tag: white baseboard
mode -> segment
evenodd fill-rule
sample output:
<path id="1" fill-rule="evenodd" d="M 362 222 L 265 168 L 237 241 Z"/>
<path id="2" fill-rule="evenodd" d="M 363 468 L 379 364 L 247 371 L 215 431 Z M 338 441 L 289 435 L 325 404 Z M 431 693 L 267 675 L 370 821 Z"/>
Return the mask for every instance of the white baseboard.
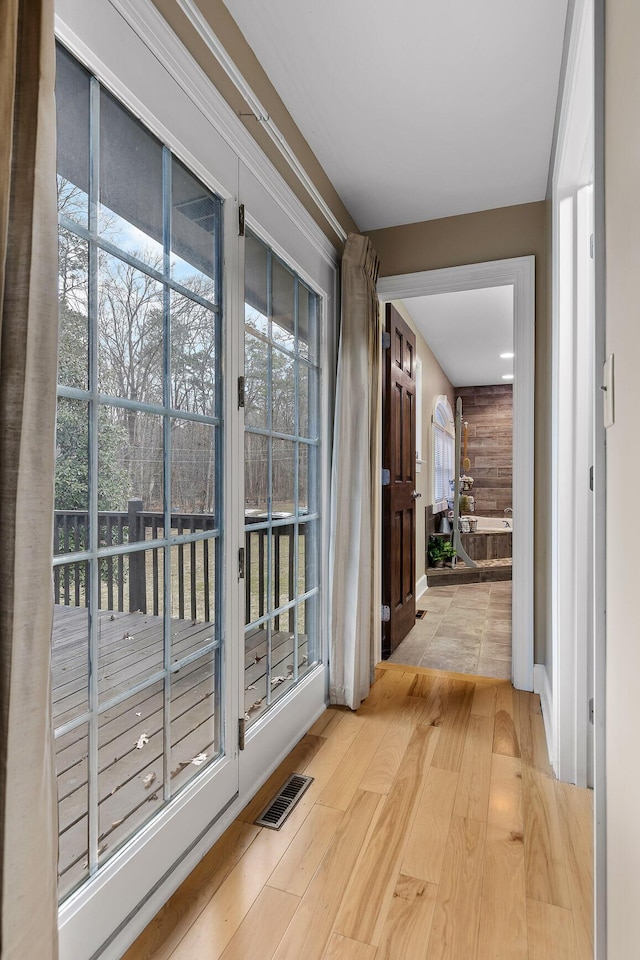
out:
<path id="1" fill-rule="evenodd" d="M 555 765 L 556 759 L 555 755 L 556 735 L 554 720 L 554 716 L 552 694 L 548 673 L 544 664 L 534 664 L 534 692 L 540 695 L 542 712 L 550 764 L 555 772 Z"/>
<path id="2" fill-rule="evenodd" d="M 423 594 L 427 591 L 428 587 L 426 573 L 420 577 L 416 583 L 415 590 L 416 601 L 420 599 Z"/>

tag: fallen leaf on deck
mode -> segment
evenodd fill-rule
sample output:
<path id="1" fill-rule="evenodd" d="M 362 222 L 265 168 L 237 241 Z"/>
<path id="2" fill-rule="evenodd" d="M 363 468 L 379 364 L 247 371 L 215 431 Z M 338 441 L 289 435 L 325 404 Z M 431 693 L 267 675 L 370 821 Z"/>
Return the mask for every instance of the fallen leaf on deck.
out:
<path id="1" fill-rule="evenodd" d="M 207 759 L 207 752 L 201 753 L 197 756 L 191 759 L 191 763 L 197 766 L 199 766 L 204 763 Z"/>
<path id="2" fill-rule="evenodd" d="M 152 772 L 143 778 L 143 784 L 145 789 L 149 789 L 149 788 L 156 778 L 155 772 Z"/>
<path id="3" fill-rule="evenodd" d="M 149 742 L 149 738 L 146 733 L 142 733 L 138 739 L 136 743 L 136 748 L 141 749 Z"/>
<path id="4" fill-rule="evenodd" d="M 99 857 L 102 853 L 104 853 L 108 846 L 109 845 L 105 842 L 98 847 L 98 851 L 97 852 Z"/>
<path id="5" fill-rule="evenodd" d="M 175 769 L 171 771 L 170 775 L 172 779 L 179 774 L 185 767 L 189 765 L 190 761 L 181 761 Z"/>
<path id="6" fill-rule="evenodd" d="M 117 827 L 123 823 L 124 821 L 123 819 L 113 820 L 111 827 L 113 829 Z"/>
<path id="7" fill-rule="evenodd" d="M 245 688 L 246 691 L 256 689 L 256 687 L 253 683 Z"/>
<path id="8" fill-rule="evenodd" d="M 271 678 L 271 685 L 274 686 L 280 685 L 281 683 L 285 682 L 286 678 L 283 676 L 276 676 Z"/>
<path id="9" fill-rule="evenodd" d="M 110 619 L 109 617 L 110 621 L 114 621 L 115 619 L 115 618 L 114 614 L 111 614 Z"/>
<path id="10" fill-rule="evenodd" d="M 142 715 L 142 713 L 141 712 L 137 712 L 135 713 L 136 717 L 141 717 Z"/>

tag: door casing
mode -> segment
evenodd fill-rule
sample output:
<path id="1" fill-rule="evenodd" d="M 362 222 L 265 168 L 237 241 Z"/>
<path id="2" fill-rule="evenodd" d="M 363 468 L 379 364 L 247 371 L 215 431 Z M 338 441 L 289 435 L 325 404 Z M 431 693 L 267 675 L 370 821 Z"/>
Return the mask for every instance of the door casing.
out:
<path id="1" fill-rule="evenodd" d="M 514 292 L 514 433 L 513 500 L 514 531 L 513 540 L 513 617 L 512 680 L 517 689 L 530 690 L 534 688 L 533 574 L 534 568 L 533 544 L 534 540 L 534 375 L 535 353 L 535 256 L 529 256 L 379 278 L 378 295 L 383 302 L 440 293 L 454 292 L 512 284 Z"/>

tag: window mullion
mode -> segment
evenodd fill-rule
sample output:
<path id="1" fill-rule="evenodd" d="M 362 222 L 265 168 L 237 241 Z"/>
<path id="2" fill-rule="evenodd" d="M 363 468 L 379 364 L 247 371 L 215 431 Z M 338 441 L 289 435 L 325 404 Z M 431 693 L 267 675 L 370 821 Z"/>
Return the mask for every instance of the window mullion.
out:
<path id="1" fill-rule="evenodd" d="M 292 600 L 298 595 L 299 574 L 299 461 L 300 449 L 297 438 L 294 446 L 294 526 L 293 549 L 294 553 L 293 562 L 293 595 Z M 294 427 L 296 438 L 301 434 L 300 424 L 299 395 L 300 364 L 298 358 L 295 362 L 294 395 Z M 293 628 L 294 644 L 293 654 L 294 682 L 298 681 L 299 672 L 298 641 L 298 609 L 294 606 L 291 613 L 289 625 L 291 629 L 291 616 L 293 617 Z M 294 331 L 296 354 L 299 354 L 298 326 L 299 286 L 297 280 L 294 286 Z M 309 457 L 307 451 L 307 471 Z"/>
<path id="2" fill-rule="evenodd" d="M 99 734 L 98 723 L 99 691 L 98 681 L 99 647 L 99 593 L 101 580 L 97 552 L 99 541 L 98 508 L 98 477 L 99 473 L 98 440 L 99 410 L 97 398 L 98 386 L 98 341 L 99 273 L 98 249 L 93 239 L 89 243 L 88 309 L 89 325 L 89 389 L 91 398 L 89 404 L 89 546 L 92 557 L 89 563 L 90 591 L 89 678 L 89 707 L 91 714 L 89 725 L 88 769 L 88 862 L 90 875 L 96 872 L 98 865 L 99 811 L 98 764 Z M 100 85 L 93 77 L 90 86 L 90 169 L 89 196 L 89 226 L 91 238 L 96 237 L 98 230 L 100 177 Z"/>
<path id="3" fill-rule="evenodd" d="M 171 359 L 171 292 L 167 282 L 170 278 L 172 183 L 171 177 L 172 169 L 171 153 L 165 145 L 163 152 L 163 338 L 163 399 L 166 410 L 172 406 Z M 171 754 L 171 579 L 172 562 L 171 546 L 167 544 L 164 549 L 164 585 L 163 664 L 165 673 L 163 689 L 163 793 L 166 802 L 171 796 L 170 760 Z M 171 543 L 171 418 L 164 413 L 163 420 L 164 523 L 165 527 L 165 539 Z"/>
<path id="4" fill-rule="evenodd" d="M 270 614 L 274 608 L 273 599 L 273 532 L 272 528 L 273 512 L 273 439 L 271 435 L 273 428 L 272 390 L 273 370 L 273 348 L 271 344 L 273 321 L 273 259 L 271 251 L 267 251 L 267 309 L 269 320 L 269 337 L 270 341 L 267 354 L 267 427 L 269 432 L 268 449 L 268 469 L 267 512 L 269 523 L 267 539 L 267 597 L 266 612 Z M 269 706 L 271 702 L 272 642 L 273 621 L 270 616 L 267 625 L 266 678 L 266 705 Z"/>

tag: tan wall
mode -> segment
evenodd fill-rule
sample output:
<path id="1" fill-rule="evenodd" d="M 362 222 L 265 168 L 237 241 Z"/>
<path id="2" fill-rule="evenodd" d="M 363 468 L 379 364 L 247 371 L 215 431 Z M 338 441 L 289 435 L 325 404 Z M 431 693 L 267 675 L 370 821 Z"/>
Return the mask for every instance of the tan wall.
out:
<path id="1" fill-rule="evenodd" d="M 640 734 L 640 697 L 637 690 L 640 673 L 640 627 L 638 617 L 638 570 L 624 546 L 632 512 L 623 509 L 637 490 L 636 478 L 640 475 L 640 433 L 637 416 L 640 399 L 640 324 L 638 316 L 638 283 L 640 276 L 640 116 L 640 74 L 638 56 L 640 45 L 640 4 L 627 0 L 607 0 L 605 7 L 605 195 L 606 241 L 606 352 L 615 356 L 615 424 L 607 430 L 606 666 L 607 896 L 608 959 L 637 957 L 640 936 L 640 844 L 638 739 Z"/>
<path id="2" fill-rule="evenodd" d="M 546 662 L 546 638 L 549 633 L 550 613 L 550 574 L 547 549 L 550 527 L 549 509 L 551 482 L 550 471 L 551 431 L 551 319 L 548 290 L 548 261 L 550 257 L 550 202 L 542 201 L 374 231 L 368 233 L 381 260 L 381 276 L 387 276 L 530 255 L 536 256 L 536 313 L 535 508 L 535 661 Z"/>
<path id="3" fill-rule="evenodd" d="M 316 187 L 346 232 L 358 232 L 356 226 L 313 152 L 299 130 L 222 0 L 199 0 L 198 7 L 253 90 L 287 141 Z M 225 72 L 180 8 L 175 0 L 151 0 L 227 102 L 240 117 L 251 134 L 311 215 L 339 250 L 343 245 L 282 157 L 279 151 L 258 120 L 250 113 L 249 108 Z"/>
<path id="4" fill-rule="evenodd" d="M 416 353 L 422 367 L 422 434 L 421 457 L 424 462 L 416 476 L 416 491 L 422 495 L 417 501 L 416 520 L 416 582 L 426 571 L 425 553 L 426 549 L 426 521 L 432 517 L 432 426 L 431 417 L 436 396 L 446 395 L 454 408 L 454 389 L 422 335 L 418 330 L 402 301 L 395 301 L 394 306 L 416 335 Z"/>

